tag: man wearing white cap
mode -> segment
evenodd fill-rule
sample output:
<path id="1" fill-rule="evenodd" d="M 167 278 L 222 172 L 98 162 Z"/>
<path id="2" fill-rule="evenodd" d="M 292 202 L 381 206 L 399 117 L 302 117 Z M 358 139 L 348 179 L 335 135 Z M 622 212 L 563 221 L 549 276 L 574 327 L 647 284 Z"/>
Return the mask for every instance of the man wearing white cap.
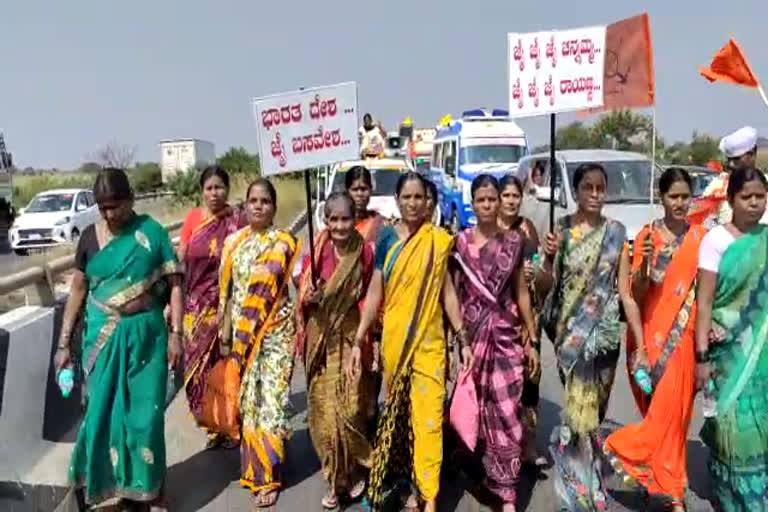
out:
<path id="1" fill-rule="evenodd" d="M 758 133 L 754 128 L 746 126 L 722 138 L 719 147 L 726 159 L 726 165 L 724 171 L 709 184 L 689 215 L 689 220 L 693 223 L 703 223 L 709 230 L 716 225 L 727 224 L 731 220 L 732 212 L 727 200 L 727 190 L 729 173 L 740 168 L 754 167 L 756 162 Z"/>

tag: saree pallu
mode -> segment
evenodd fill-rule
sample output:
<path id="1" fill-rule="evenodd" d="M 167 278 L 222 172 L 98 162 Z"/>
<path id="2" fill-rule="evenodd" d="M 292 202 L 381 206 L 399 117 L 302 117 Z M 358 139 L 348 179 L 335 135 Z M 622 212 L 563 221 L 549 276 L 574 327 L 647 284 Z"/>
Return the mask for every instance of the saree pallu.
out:
<path id="1" fill-rule="evenodd" d="M 334 250 L 327 231 L 322 231 L 316 244 L 316 269 L 324 283 L 320 304 L 302 310 L 299 319 L 306 334 L 305 366 L 308 386 L 308 421 L 311 440 L 320 460 L 324 476 L 334 494 L 349 489 L 365 477 L 371 461 L 371 447 L 366 437 L 368 396 L 370 375 L 369 368 L 363 365 L 358 378 L 350 383 L 344 371 L 350 357 L 360 317 L 359 303 L 364 295 L 372 272 L 372 252 L 356 231 L 351 239 L 346 253 L 336 261 Z M 311 279 L 309 267 L 302 275 L 298 304 L 302 305 Z"/>
<path id="2" fill-rule="evenodd" d="M 601 225 L 584 234 L 578 227 L 571 228 L 569 218 L 565 217 L 558 222 L 561 234 L 561 244 L 558 251 L 555 269 L 555 284 L 546 301 L 544 326 L 548 336 L 553 341 L 560 377 L 565 389 L 565 402 L 561 426 L 554 431 L 550 452 L 555 462 L 555 490 L 560 502 L 560 510 L 587 511 L 606 506 L 600 470 L 602 447 L 598 429 L 606 413 L 620 349 L 620 328 L 617 283 L 619 259 L 625 243 L 625 229 L 622 224 L 606 218 Z"/>
<path id="3" fill-rule="evenodd" d="M 703 226 L 691 226 L 685 234 L 678 239 L 665 241 L 660 234 L 663 225 L 657 220 L 652 230 L 646 226 L 635 239 L 635 247 L 641 247 L 650 235 L 654 249 L 650 273 L 650 282 L 641 312 L 643 324 L 643 344 L 648 358 L 654 394 L 648 396 L 638 388 L 632 376 L 631 359 L 637 348 L 637 343 L 631 331 L 627 331 L 627 367 L 630 384 L 638 407 L 645 419 L 638 425 L 629 425 L 614 432 L 605 440 L 605 448 L 615 469 L 640 483 L 652 494 L 660 494 L 682 499 L 687 485 L 686 462 L 687 434 L 692 414 L 695 391 L 694 335 L 695 315 L 695 281 L 697 273 L 699 247 L 705 233 Z M 633 254 L 633 275 L 642 271 L 643 253 L 638 250 Z"/>
<path id="4" fill-rule="evenodd" d="M 202 412 L 202 401 L 207 375 L 220 358 L 219 347 L 215 345 L 219 327 L 216 322 L 217 309 L 219 298 L 219 287 L 218 276 L 221 260 L 221 254 L 225 239 L 241 227 L 242 217 L 230 208 L 226 208 L 221 214 L 204 220 L 194 228 L 187 244 L 184 261 L 185 273 L 184 292 L 184 381 L 190 411 L 195 419 L 199 419 Z"/>
<path id="5" fill-rule="evenodd" d="M 465 327 L 470 334 L 475 364 L 472 371 L 479 407 L 479 426 L 478 445 L 474 453 L 483 463 L 485 487 L 505 503 L 515 503 L 521 465 L 521 447 L 523 440 L 523 428 L 520 421 L 521 397 L 524 383 L 525 357 L 521 343 L 523 329 L 515 297 L 514 273 L 521 271 L 522 237 L 514 231 L 499 234 L 480 248 L 473 245 L 472 230 L 466 230 L 457 237 L 455 255 L 460 270 L 457 290 Z"/>
<path id="6" fill-rule="evenodd" d="M 383 272 L 384 280 L 384 317 L 382 343 L 382 361 L 383 375 L 388 391 L 387 400 L 379 422 L 371 472 L 369 493 L 374 507 L 381 508 L 385 484 L 396 477 L 412 478 L 423 500 L 433 501 L 438 494 L 442 456 L 442 431 L 445 388 L 446 343 L 440 299 L 452 242 L 451 235 L 427 222 L 407 240 L 397 242 L 388 252 Z"/>
<path id="7" fill-rule="evenodd" d="M 737 239 L 726 249 L 718 269 L 716 293 L 713 304 L 712 320 L 726 330 L 725 338 L 721 343 L 711 344 L 709 349 L 717 398 L 716 417 L 707 419 L 701 432 L 701 438 L 710 449 L 710 466 L 714 497 L 721 511 L 768 511 L 768 411 L 768 351 L 765 347 L 768 336 L 768 235 L 768 227 L 761 225 Z"/>
<path id="8" fill-rule="evenodd" d="M 300 247 L 292 234 L 274 228 L 264 232 L 255 232 L 248 226 L 228 237 L 224 245 L 220 278 L 220 307 L 224 308 L 231 299 L 232 336 L 233 340 L 232 356 L 243 366 L 240 394 L 241 438 L 241 485 L 253 491 L 278 489 L 280 485 L 280 469 L 285 456 L 284 441 L 291 435 L 287 414 L 293 365 L 295 338 L 294 309 L 287 296 L 287 287 Z"/>
<path id="9" fill-rule="evenodd" d="M 163 277 L 181 272 L 166 230 L 149 216 L 137 216 L 87 263 L 85 273 L 89 288 L 83 338 L 83 358 L 87 387 L 87 405 L 72 456 L 69 477 L 76 487 L 85 487 L 86 503 L 95 504 L 116 497 L 149 502 L 160 494 L 166 471 L 164 424 L 167 367 L 167 330 L 163 314 L 169 291 Z M 131 301 L 147 293 L 154 298 L 148 310 L 124 316 L 118 311 Z"/>

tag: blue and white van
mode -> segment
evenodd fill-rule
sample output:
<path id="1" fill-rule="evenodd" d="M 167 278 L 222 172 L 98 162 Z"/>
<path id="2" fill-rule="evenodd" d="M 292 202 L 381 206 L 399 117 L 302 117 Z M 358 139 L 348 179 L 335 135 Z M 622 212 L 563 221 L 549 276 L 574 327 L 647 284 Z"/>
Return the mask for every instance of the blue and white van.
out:
<path id="1" fill-rule="evenodd" d="M 511 119 L 506 110 L 471 110 L 463 113 L 460 120 L 448 120 L 438 127 L 434 140 L 430 171 L 430 177 L 438 187 L 439 195 L 438 201 L 442 219 L 455 232 L 465 227 L 475 224 L 476 220 L 471 205 L 471 184 L 474 178 L 480 174 L 487 173 L 499 178 L 507 174 L 516 172 L 519 160 L 528 154 L 528 145 L 524 131 Z"/>

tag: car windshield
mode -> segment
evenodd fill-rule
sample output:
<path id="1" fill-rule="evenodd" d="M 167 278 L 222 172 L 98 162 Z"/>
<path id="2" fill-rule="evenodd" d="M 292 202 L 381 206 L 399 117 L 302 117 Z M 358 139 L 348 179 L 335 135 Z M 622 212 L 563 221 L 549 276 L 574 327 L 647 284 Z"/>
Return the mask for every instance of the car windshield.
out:
<path id="1" fill-rule="evenodd" d="M 648 202 L 650 190 L 650 160 L 627 160 L 625 161 L 605 161 L 600 163 L 605 169 L 607 176 L 607 189 L 605 197 L 605 203 L 619 203 Z M 572 184 L 575 171 L 582 162 L 567 164 L 567 169 L 570 183 Z M 575 187 L 573 190 L 575 195 Z"/>
<path id="2" fill-rule="evenodd" d="M 502 163 L 516 163 L 524 154 L 524 146 L 505 144 L 489 144 L 487 145 L 474 145 L 462 147 L 460 151 L 460 165 L 467 164 Z"/>
<path id="3" fill-rule="evenodd" d="M 74 196 L 73 194 L 47 194 L 34 197 L 24 212 L 26 213 L 62 212 L 70 210 Z"/>
<path id="4" fill-rule="evenodd" d="M 401 169 L 383 168 L 378 168 L 368 167 L 368 170 L 371 172 L 373 184 L 372 196 L 394 196 L 396 192 L 396 185 L 399 178 L 402 173 L 407 171 L 406 167 Z M 345 190 L 345 182 L 346 170 L 335 173 L 332 190 Z"/>

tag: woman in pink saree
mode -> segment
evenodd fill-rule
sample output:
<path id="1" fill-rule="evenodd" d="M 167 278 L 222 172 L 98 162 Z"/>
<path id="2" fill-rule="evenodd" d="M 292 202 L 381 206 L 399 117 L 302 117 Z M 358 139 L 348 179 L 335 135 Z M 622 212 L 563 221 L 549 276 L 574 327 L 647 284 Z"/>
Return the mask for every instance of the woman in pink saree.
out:
<path id="1" fill-rule="evenodd" d="M 522 259 L 523 239 L 517 231 L 506 231 L 498 227 L 497 218 L 500 201 L 500 188 L 496 179 L 489 175 L 479 175 L 472 183 L 472 201 L 478 225 L 461 233 L 457 236 L 454 258 L 457 264 L 457 291 L 464 321 L 474 356 L 472 375 L 477 393 L 479 409 L 479 431 L 475 456 L 483 465 L 485 487 L 502 502 L 504 512 L 515 511 L 516 489 L 520 474 L 523 437 L 523 427 L 520 420 L 521 400 L 527 364 L 531 373 L 538 373 L 538 355 L 533 345 L 536 335 L 528 288 L 523 275 Z M 525 329 L 530 336 L 522 336 Z"/>
<path id="2" fill-rule="evenodd" d="M 190 411 L 197 421 L 202 413 L 202 399 L 207 375 L 220 357 L 220 349 L 216 342 L 219 329 L 216 319 L 219 296 L 219 269 L 223 245 L 227 236 L 244 226 L 245 218 L 228 205 L 229 179 L 228 174 L 217 166 L 212 166 L 205 169 L 200 179 L 205 207 L 190 211 L 185 220 L 181 237 L 180 256 L 185 266 L 184 285 L 184 379 Z M 226 439 L 214 432 L 210 432 L 209 448 L 224 444 L 236 446 L 238 440 Z"/>

